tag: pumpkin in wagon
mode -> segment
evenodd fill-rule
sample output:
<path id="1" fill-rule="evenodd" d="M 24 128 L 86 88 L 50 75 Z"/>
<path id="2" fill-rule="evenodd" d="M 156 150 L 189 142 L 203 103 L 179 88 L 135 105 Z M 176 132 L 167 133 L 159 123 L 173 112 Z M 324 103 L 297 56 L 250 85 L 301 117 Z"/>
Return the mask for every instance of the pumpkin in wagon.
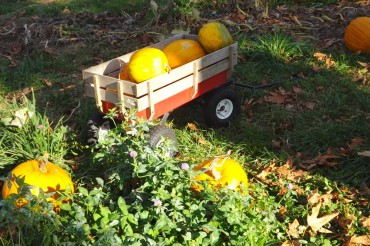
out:
<path id="1" fill-rule="evenodd" d="M 247 175 L 243 168 L 239 163 L 232 159 L 228 157 L 215 157 L 217 158 L 212 158 L 198 165 L 193 169 L 196 171 L 204 171 L 200 174 L 194 177 L 194 181 L 208 181 L 211 186 L 216 189 L 223 187 L 227 187 L 232 190 L 240 190 L 240 187 L 248 188 L 248 180 Z M 191 188 L 196 191 L 200 191 L 204 189 L 202 185 L 198 184 L 193 184 Z"/>
<path id="2" fill-rule="evenodd" d="M 214 21 L 206 24 L 202 26 L 198 33 L 198 37 L 199 41 L 207 53 L 211 53 L 215 51 L 230 45 L 233 43 L 233 39 L 230 33 L 226 27 L 225 26 L 225 25 L 219 22 Z"/>
<path id="3" fill-rule="evenodd" d="M 131 80 L 137 83 L 140 83 L 155 77 L 159 75 L 170 71 L 170 67 L 168 63 L 168 59 L 162 50 L 156 48 L 150 47 L 145 47 L 135 52 L 130 58 L 128 65 L 128 70 Z"/>
<path id="4" fill-rule="evenodd" d="M 355 52 L 360 51 L 366 53 L 370 53 L 370 17 L 358 17 L 350 22 L 345 31 L 344 37 L 344 41 L 347 48 L 350 50 Z"/>
<path id="5" fill-rule="evenodd" d="M 188 39 L 180 39 L 171 43 L 164 48 L 163 51 L 167 58 L 171 69 L 173 69 L 192 61 L 197 59 L 206 55 L 206 53 L 202 46 L 201 47 L 200 43 L 194 40 Z"/>
<path id="6" fill-rule="evenodd" d="M 128 63 L 127 63 L 125 64 L 124 64 L 119 74 L 119 79 L 122 80 L 130 81 L 129 71 L 128 67 Z"/>
<path id="7" fill-rule="evenodd" d="M 19 185 L 17 182 L 17 178 L 21 178 L 24 179 L 24 184 L 29 186 L 29 189 L 32 195 L 39 196 L 40 192 L 40 189 L 45 193 L 60 191 L 64 191 L 69 190 L 69 193 L 74 193 L 74 188 L 73 183 L 67 171 L 55 164 L 50 162 L 45 158 L 38 160 L 32 160 L 22 163 L 18 165 L 12 170 L 10 174 L 11 176 L 8 180 L 4 182 L 2 190 L 2 197 L 5 198 L 12 194 L 19 194 Z M 46 200 L 52 203 L 56 208 L 61 202 L 57 200 L 59 196 L 58 194 L 54 194 Z M 16 206 L 20 207 L 24 206 L 28 202 L 23 198 L 19 198 L 16 202 Z"/>

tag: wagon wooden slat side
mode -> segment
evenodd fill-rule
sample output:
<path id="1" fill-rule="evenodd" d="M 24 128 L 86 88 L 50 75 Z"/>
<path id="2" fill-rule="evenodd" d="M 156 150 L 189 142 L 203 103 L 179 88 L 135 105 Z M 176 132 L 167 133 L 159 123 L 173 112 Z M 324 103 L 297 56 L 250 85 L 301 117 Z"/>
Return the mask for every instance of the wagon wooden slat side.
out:
<path id="1" fill-rule="evenodd" d="M 89 68 L 82 71 L 86 95 L 95 98 L 98 109 L 104 114 L 117 105 L 121 105 L 121 111 L 129 108 L 137 110 L 137 115 L 142 118 L 152 120 L 159 117 L 204 94 L 228 82 L 231 75 L 233 66 L 237 63 L 237 44 L 235 41 L 233 44 L 172 70 L 168 73 L 156 77 L 138 84 L 128 81 L 117 79 L 119 73 L 123 65 L 128 62 L 131 56 L 135 51 L 117 58 Z M 192 35 L 182 34 L 150 46 L 162 49 L 170 43 L 179 39 L 190 39 L 197 40 L 197 35 Z"/>

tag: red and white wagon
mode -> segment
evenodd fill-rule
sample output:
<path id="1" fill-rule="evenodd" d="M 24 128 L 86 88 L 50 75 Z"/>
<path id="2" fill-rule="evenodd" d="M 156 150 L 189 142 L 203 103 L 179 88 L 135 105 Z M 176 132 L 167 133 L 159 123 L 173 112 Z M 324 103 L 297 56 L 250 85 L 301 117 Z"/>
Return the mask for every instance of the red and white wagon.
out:
<path id="1" fill-rule="evenodd" d="M 122 112 L 128 109 L 135 109 L 138 117 L 149 120 L 153 120 L 166 115 L 173 110 L 201 96 L 206 95 L 205 100 L 204 113 L 205 121 L 208 125 L 215 126 L 227 126 L 229 122 L 240 110 L 240 102 L 238 96 L 232 89 L 228 87 L 233 69 L 237 62 L 237 43 L 235 42 L 228 46 L 195 60 L 174 69 L 169 72 L 140 83 L 135 83 L 128 81 L 118 79 L 118 75 L 124 64 L 129 62 L 131 56 L 135 51 L 89 68 L 82 71 L 86 95 L 95 98 L 96 105 L 100 114 L 95 114 L 88 125 L 90 131 L 90 135 L 97 141 L 97 131 L 101 130 L 106 121 L 102 118 L 111 109 L 118 106 Z M 181 34 L 150 46 L 163 50 L 167 45 L 178 39 L 190 39 L 197 40 L 197 35 Z M 158 135 L 163 135 L 172 138 L 174 134 L 162 123 L 150 132 L 156 135 L 151 137 L 156 140 L 160 139 Z M 121 115 L 116 118 L 122 120 Z"/>

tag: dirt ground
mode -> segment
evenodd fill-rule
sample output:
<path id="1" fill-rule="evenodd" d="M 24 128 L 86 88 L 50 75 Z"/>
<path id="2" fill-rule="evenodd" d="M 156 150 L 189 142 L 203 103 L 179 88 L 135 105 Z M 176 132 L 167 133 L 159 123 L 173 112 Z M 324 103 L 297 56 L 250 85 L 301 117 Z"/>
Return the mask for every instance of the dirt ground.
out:
<path id="1" fill-rule="evenodd" d="M 129 41 L 132 36 L 139 37 L 138 41 L 145 43 L 155 42 L 156 33 L 169 33 L 171 29 L 183 29 L 185 24 L 180 19 L 171 24 L 167 23 L 165 19 L 159 21 L 157 25 L 152 25 L 143 29 L 141 20 L 144 13 L 138 13 L 134 15 L 121 15 L 105 13 L 99 14 L 94 14 L 86 12 L 66 15 L 54 18 L 24 17 L 21 11 L 15 14 L 0 16 L 0 56 L 6 57 L 9 61 L 9 66 L 16 66 L 17 57 L 23 53 L 41 49 L 50 52 L 62 47 L 74 46 L 78 43 L 96 40 L 109 36 L 114 46 Z M 276 30 L 280 30 L 293 36 L 296 40 L 309 42 L 321 49 L 343 47 L 343 37 L 345 29 L 349 22 L 358 16 L 368 16 L 370 12 L 370 1 L 359 1 L 355 2 L 341 1 L 336 5 L 325 7 L 306 7 L 302 5 L 288 6 L 281 5 L 269 10 L 263 7 L 248 4 L 240 5 L 231 11 L 222 13 L 215 11 L 199 18 L 190 24 L 190 30 L 196 30 L 200 24 L 210 19 L 217 19 L 225 23 L 233 33 L 259 34 L 266 33 Z M 78 31 L 68 31 L 78 26 Z"/>

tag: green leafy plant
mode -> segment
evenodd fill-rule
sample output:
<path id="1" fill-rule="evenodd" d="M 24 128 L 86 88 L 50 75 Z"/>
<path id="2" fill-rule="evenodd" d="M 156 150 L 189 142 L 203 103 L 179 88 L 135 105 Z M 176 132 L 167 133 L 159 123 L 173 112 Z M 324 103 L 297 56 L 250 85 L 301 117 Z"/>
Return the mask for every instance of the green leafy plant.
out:
<path id="1" fill-rule="evenodd" d="M 14 98 L 9 101 L 5 98 L 1 98 L 2 103 L 0 107 L 0 159 L 1 157 L 0 166 L 2 169 L 5 165 L 16 164 L 22 161 L 36 159 L 40 157 L 46 152 L 49 154 L 50 160 L 61 165 L 66 163 L 64 158 L 67 153 L 68 145 L 67 140 L 68 128 L 62 125 L 62 120 L 54 124 L 50 123 L 46 114 L 42 114 L 36 111 L 36 104 L 34 96 L 31 100 L 23 95 L 19 98 Z"/>

